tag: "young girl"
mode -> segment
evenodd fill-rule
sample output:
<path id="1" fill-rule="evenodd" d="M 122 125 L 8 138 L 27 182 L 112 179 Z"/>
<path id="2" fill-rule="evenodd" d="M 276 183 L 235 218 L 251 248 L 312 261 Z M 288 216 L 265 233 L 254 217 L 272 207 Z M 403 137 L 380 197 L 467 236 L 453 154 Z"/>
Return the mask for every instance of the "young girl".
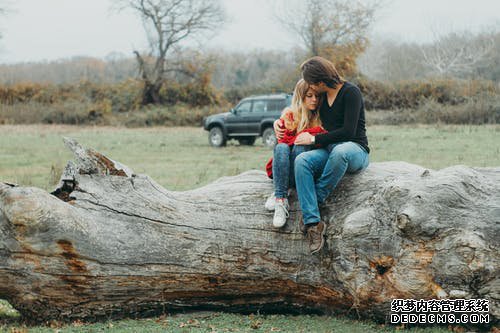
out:
<path id="1" fill-rule="evenodd" d="M 324 133 L 317 110 L 320 103 L 318 94 L 302 79 L 297 82 L 294 91 L 291 107 L 284 110 L 281 117 L 276 121 L 275 128 L 278 127 L 284 130 L 283 136 L 277 135 L 279 139 L 277 144 L 274 149 L 272 163 L 270 160 L 267 166 L 268 174 L 273 180 L 275 192 L 266 203 L 267 210 L 274 210 L 273 226 L 279 228 L 285 226 L 288 215 L 288 210 L 289 206 L 287 197 L 289 188 L 294 185 L 294 160 L 302 152 L 312 149 L 312 146 L 298 146 L 294 145 L 295 136 L 303 132 L 308 132 L 313 135 L 321 133 Z"/>

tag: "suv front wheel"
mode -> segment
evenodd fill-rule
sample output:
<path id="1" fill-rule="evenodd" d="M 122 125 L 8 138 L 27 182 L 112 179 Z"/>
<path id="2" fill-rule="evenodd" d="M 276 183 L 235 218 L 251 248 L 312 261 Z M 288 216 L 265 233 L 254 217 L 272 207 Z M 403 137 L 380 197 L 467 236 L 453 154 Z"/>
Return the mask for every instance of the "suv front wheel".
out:
<path id="1" fill-rule="evenodd" d="M 210 144 L 214 147 L 220 147 L 225 146 L 226 142 L 226 138 L 221 128 L 217 126 L 212 128 L 211 127 L 208 138 Z"/>
<path id="2" fill-rule="evenodd" d="M 277 141 L 274 131 L 272 127 L 267 127 L 263 132 L 262 136 L 264 145 L 265 145 L 270 148 L 272 148 L 276 145 Z"/>

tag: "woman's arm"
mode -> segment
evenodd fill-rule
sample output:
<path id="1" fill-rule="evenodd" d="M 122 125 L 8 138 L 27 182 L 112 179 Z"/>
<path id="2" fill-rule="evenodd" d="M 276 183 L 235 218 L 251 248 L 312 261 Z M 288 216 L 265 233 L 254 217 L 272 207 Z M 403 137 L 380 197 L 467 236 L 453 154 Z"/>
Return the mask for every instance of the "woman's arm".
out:
<path id="1" fill-rule="evenodd" d="M 285 127 L 281 127 L 282 122 L 286 120 L 286 115 L 290 112 L 292 112 L 292 109 L 288 107 L 286 107 L 282 112 L 282 113 L 279 119 L 278 119 L 273 123 L 273 127 L 275 132 L 276 137 L 278 140 L 283 138 L 285 131 Z"/>
<path id="2" fill-rule="evenodd" d="M 276 120 L 275 120 L 273 124 L 274 132 L 275 130 L 275 135 L 278 140 L 282 138 L 283 138 L 285 130 L 285 129 L 280 127 L 281 122 L 281 118 Z"/>

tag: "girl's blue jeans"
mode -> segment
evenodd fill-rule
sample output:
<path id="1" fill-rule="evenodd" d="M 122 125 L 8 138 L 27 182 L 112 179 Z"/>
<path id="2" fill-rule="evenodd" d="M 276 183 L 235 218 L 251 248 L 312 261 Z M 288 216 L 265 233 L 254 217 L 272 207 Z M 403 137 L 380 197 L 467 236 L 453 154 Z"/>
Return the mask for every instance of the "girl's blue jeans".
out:
<path id="1" fill-rule="evenodd" d="M 346 172 L 351 173 L 355 173 L 367 168 L 369 161 L 369 154 L 359 144 L 352 142 L 344 142 L 329 145 L 327 148 L 316 149 L 304 152 L 295 159 L 295 181 L 297 193 L 305 224 L 319 222 L 320 220 L 319 204 L 323 203 L 331 192 L 333 191 Z"/>
<path id="2" fill-rule="evenodd" d="M 295 186 L 294 167 L 294 162 L 297 156 L 302 153 L 311 149 L 311 146 L 296 146 L 294 145 L 290 146 L 284 143 L 279 143 L 274 148 L 272 168 L 273 176 L 273 180 L 275 191 L 275 198 L 286 198 L 288 193 L 288 188 Z"/>

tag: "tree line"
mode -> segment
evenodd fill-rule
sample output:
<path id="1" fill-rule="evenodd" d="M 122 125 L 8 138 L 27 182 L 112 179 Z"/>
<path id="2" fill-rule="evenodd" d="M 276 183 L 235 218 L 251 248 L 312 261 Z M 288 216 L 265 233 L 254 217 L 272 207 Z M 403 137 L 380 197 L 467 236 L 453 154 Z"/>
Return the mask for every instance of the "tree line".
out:
<path id="1" fill-rule="evenodd" d="M 488 80 L 500 83 L 500 32 L 483 32 L 475 34 L 454 32 L 443 36 L 433 43 L 421 44 L 379 39 L 372 40 L 370 45 L 356 60 L 357 72 L 347 72 L 348 76 L 362 75 L 368 79 L 384 82 L 395 82 L 409 80 L 439 79 Z M 227 90 L 236 89 L 279 88 L 288 90 L 298 74 L 297 70 L 299 62 L 308 55 L 303 49 L 297 48 L 292 50 L 275 51 L 261 50 L 245 51 L 209 50 L 202 54 L 198 51 L 186 49 L 173 55 L 180 67 L 184 65 L 184 70 L 176 73 L 172 72 L 163 76 L 171 80 L 188 81 L 188 68 L 193 66 L 193 62 L 197 62 L 197 69 L 211 73 L 211 82 L 216 88 Z M 139 71 L 136 60 L 122 53 L 112 53 L 103 59 L 88 57 L 79 57 L 50 61 L 0 65 L 0 83 L 10 85 L 22 82 L 74 83 L 81 81 L 89 81 L 97 83 L 116 83 L 132 78 L 137 78 Z M 464 50 L 456 49 L 456 45 L 464 45 Z M 467 41 L 458 42 L 459 39 Z"/>
<path id="2" fill-rule="evenodd" d="M 253 68 L 235 68 L 234 73 L 214 72 L 218 62 L 226 60 L 228 56 L 209 53 L 199 55 L 195 58 L 178 57 L 181 54 L 194 53 L 183 46 L 185 41 L 213 34 L 223 25 L 226 19 L 225 12 L 220 0 L 114 0 L 113 3 L 118 12 L 128 10 L 137 14 L 142 20 L 150 46 L 148 50 L 134 50 L 135 68 L 131 67 L 129 59 L 121 60 L 117 63 L 123 66 L 122 73 L 116 75 L 119 79 L 134 73 L 142 82 L 142 105 L 161 103 L 160 90 L 173 79 L 184 81 L 196 76 L 196 72 L 201 70 L 209 73 L 217 87 L 221 81 L 236 87 L 261 84 L 260 80 L 251 80 Z M 274 4 L 274 14 L 284 26 L 288 28 L 300 44 L 301 56 L 321 55 L 335 60 L 340 68 L 351 72 L 356 55 L 366 47 L 366 31 L 373 22 L 380 1 L 317 0 L 295 1 L 276 0 Z M 116 69 L 117 61 L 103 61 L 84 58 L 78 62 L 70 61 L 76 67 L 68 71 L 74 71 L 80 80 L 98 80 L 107 76 L 112 68 Z M 260 69 L 276 70 L 276 68 L 290 70 L 289 64 L 277 64 L 278 60 L 269 59 L 269 54 L 264 54 L 255 62 Z M 4 75 L 6 83 L 16 83 L 18 73 L 29 72 L 34 64 L 23 64 L 12 70 L 3 66 Z M 60 81 L 68 81 L 67 66 L 60 66 L 62 73 Z M 230 75 L 234 75 L 234 80 L 227 80 Z M 50 67 L 60 67 L 50 62 Z M 255 61 L 247 61 L 252 66 Z M 29 80 L 37 81 L 36 76 Z M 246 53 L 245 58 L 253 56 Z M 263 76 L 269 75 L 266 70 Z M 202 61 L 197 64 L 194 60 Z M 240 58 L 237 63 L 242 63 Z"/>
<path id="3" fill-rule="evenodd" d="M 364 1 L 334 0 L 276 0 L 272 11 L 277 19 L 297 39 L 297 46 L 293 49 L 277 51 L 236 51 L 197 49 L 184 46 L 183 41 L 215 33 L 225 20 L 224 9 L 219 0 L 115 0 L 117 11 L 130 10 L 141 16 L 150 45 L 148 50 L 135 50 L 129 55 L 113 53 L 102 59 L 82 57 L 46 62 L 0 65 L 0 102 L 10 104 L 32 101 L 48 104 L 64 100 L 90 101 L 93 109 L 96 102 L 99 109 L 123 112 L 150 104 L 170 104 L 183 103 L 198 106 L 232 103 L 249 94 L 283 91 L 291 92 L 299 75 L 298 66 L 308 56 L 319 55 L 331 59 L 346 78 L 360 85 L 365 95 L 368 108 L 382 109 L 416 107 L 424 100 L 430 98 L 445 104 L 458 104 L 481 91 L 476 87 L 484 87 L 488 95 L 497 95 L 500 78 L 500 31 L 493 28 L 476 33 L 460 32 L 437 34 L 433 42 L 420 44 L 381 39 L 369 40 L 368 32 L 376 18 L 376 14 L 384 4 L 381 0 Z M 466 83 L 471 80 L 478 82 L 484 80 L 492 83 Z M 47 88 L 29 83 L 50 84 Z M 126 102 L 117 101 L 122 97 Z M 64 84 L 60 88 L 53 85 Z"/>

